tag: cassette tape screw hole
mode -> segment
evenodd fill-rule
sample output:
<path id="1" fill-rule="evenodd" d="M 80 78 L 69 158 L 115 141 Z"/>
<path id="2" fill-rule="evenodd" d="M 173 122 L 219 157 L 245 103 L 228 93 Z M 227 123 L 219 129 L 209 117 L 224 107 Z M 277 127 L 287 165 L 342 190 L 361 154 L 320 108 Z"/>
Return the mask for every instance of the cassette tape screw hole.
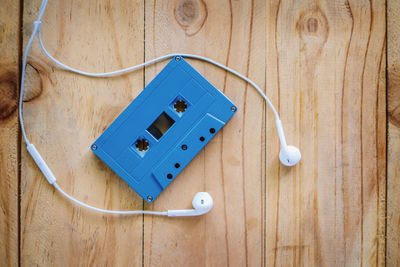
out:
<path id="1" fill-rule="evenodd" d="M 179 163 L 175 163 L 174 167 L 175 165 L 175 168 L 180 168 L 180 164 Z"/>
<path id="2" fill-rule="evenodd" d="M 96 150 L 97 149 L 97 145 L 92 145 L 92 150 Z"/>
<path id="3" fill-rule="evenodd" d="M 199 138 L 201 142 L 205 141 L 205 138 L 202 136 Z"/>
<path id="4" fill-rule="evenodd" d="M 187 150 L 188 146 L 185 144 L 184 143 L 181 147 L 182 150 Z"/>
<path id="5" fill-rule="evenodd" d="M 136 146 L 137 150 L 142 151 L 140 152 L 144 151 L 147 151 L 149 146 L 149 142 L 145 139 L 140 139 L 136 142 Z"/>
<path id="6" fill-rule="evenodd" d="M 212 134 L 214 134 L 215 133 L 215 129 L 214 128 L 210 128 L 209 132 Z"/>
<path id="7" fill-rule="evenodd" d="M 168 173 L 170 174 L 167 174 L 167 177 L 168 179 L 172 179 L 173 178 L 172 174 Z"/>
<path id="8" fill-rule="evenodd" d="M 235 112 L 236 111 L 236 107 L 234 106 L 232 106 L 231 109 L 232 112 Z"/>
<path id="9" fill-rule="evenodd" d="M 147 199 L 148 201 L 152 201 L 153 199 L 153 197 L 152 196 L 148 196 Z"/>
<path id="10" fill-rule="evenodd" d="M 183 100 L 177 100 L 174 104 L 174 108 L 176 112 L 185 112 L 187 108 L 187 105 L 185 101 Z"/>
<path id="11" fill-rule="evenodd" d="M 176 61 L 180 61 L 181 57 L 180 59 L 180 56 L 176 56 L 175 59 Z"/>

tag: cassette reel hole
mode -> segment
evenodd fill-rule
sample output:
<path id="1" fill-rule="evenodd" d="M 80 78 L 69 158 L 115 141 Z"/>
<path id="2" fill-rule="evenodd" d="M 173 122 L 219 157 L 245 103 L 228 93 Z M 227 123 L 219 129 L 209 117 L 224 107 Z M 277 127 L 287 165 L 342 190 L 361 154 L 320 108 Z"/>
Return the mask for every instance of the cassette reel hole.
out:
<path id="1" fill-rule="evenodd" d="M 186 111 L 187 107 L 187 103 L 183 100 L 177 100 L 174 104 L 174 108 L 176 112 L 180 112 L 181 113 Z"/>
<path id="2" fill-rule="evenodd" d="M 149 142 L 145 139 L 144 138 L 142 139 L 137 140 L 136 145 L 136 149 L 141 152 L 147 151 L 149 147 Z"/>

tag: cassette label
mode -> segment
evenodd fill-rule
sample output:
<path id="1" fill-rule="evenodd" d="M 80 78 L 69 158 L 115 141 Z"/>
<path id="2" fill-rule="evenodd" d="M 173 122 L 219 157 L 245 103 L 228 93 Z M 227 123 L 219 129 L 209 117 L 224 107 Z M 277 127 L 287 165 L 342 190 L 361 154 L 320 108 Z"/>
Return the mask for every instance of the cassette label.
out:
<path id="1" fill-rule="evenodd" d="M 115 120 L 91 146 L 92 150 L 103 162 L 109 166 L 143 198 L 148 202 L 153 202 L 159 195 L 178 175 L 182 170 L 201 150 L 230 119 L 235 113 L 237 108 L 225 95 L 213 86 L 181 57 L 177 56 L 170 61 L 167 65 Z"/>

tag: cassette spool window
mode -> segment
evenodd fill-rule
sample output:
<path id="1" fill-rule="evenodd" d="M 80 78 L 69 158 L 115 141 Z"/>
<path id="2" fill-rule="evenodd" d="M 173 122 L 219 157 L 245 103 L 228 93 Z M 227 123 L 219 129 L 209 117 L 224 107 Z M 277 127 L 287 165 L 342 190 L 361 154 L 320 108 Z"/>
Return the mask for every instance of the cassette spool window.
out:
<path id="1" fill-rule="evenodd" d="M 147 130 L 152 136 L 158 140 L 164 135 L 167 131 L 175 122 L 173 119 L 164 112 L 153 122 L 153 123 Z"/>

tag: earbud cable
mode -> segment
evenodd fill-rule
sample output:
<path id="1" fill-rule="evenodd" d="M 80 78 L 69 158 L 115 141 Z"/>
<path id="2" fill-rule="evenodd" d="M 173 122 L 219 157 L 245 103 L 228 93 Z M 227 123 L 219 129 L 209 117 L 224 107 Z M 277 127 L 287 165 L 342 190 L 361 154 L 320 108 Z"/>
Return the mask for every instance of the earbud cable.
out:
<path id="1" fill-rule="evenodd" d="M 122 211 L 101 209 L 84 203 L 76 199 L 61 189 L 58 185 L 54 176 L 43 159 L 41 157 L 39 153 L 30 142 L 26 134 L 22 110 L 23 104 L 24 85 L 26 68 L 28 54 L 32 45 L 34 39 L 37 34 L 39 44 L 45 55 L 52 61 L 61 67 L 69 71 L 82 75 L 92 77 L 107 77 L 120 75 L 124 73 L 133 71 L 158 62 L 175 57 L 178 54 L 169 54 L 145 62 L 137 65 L 109 72 L 101 73 L 92 73 L 83 71 L 67 66 L 52 56 L 46 49 L 42 41 L 40 33 L 41 25 L 41 20 L 44 14 L 48 0 L 43 0 L 39 12 L 38 18 L 34 23 L 33 32 L 27 44 L 24 54 L 23 59 L 21 79 L 21 85 L 19 103 L 19 118 L 21 127 L 22 135 L 27 145 L 29 151 L 48 181 L 63 195 L 75 203 L 89 209 L 100 212 L 112 214 L 150 214 L 154 215 L 169 216 L 167 211 L 161 212 L 140 210 L 130 211 Z M 179 54 L 181 57 L 195 59 L 207 62 L 227 71 L 238 77 L 253 86 L 269 106 L 274 114 L 280 139 L 282 145 L 286 143 L 278 113 L 264 92 L 250 79 L 234 70 L 211 59 L 202 56 L 190 54 Z"/>
<path id="2" fill-rule="evenodd" d="M 55 183 L 54 182 L 54 187 L 63 195 L 67 198 L 76 203 L 82 206 L 95 211 L 112 214 L 143 214 L 160 215 L 167 216 L 168 212 L 147 211 L 143 210 L 125 211 L 108 210 L 95 207 L 91 206 L 76 199 L 71 196 L 65 192 Z"/>

